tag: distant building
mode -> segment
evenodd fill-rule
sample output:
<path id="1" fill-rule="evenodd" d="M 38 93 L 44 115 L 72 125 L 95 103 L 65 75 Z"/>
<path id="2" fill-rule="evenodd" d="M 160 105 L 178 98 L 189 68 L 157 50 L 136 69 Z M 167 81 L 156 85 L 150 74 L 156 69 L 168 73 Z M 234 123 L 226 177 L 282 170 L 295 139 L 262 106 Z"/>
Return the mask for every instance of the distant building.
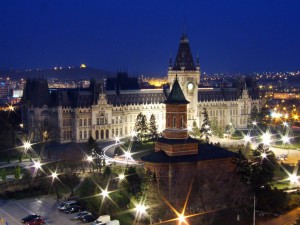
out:
<path id="1" fill-rule="evenodd" d="M 41 78 L 35 79 L 28 79 L 22 100 L 22 116 L 25 129 L 31 134 L 37 137 L 46 130 L 53 133 L 52 138 L 61 143 L 70 142 L 86 142 L 90 136 L 98 140 L 111 139 L 120 136 L 130 136 L 133 131 L 137 115 L 141 113 L 145 114 L 149 120 L 151 113 L 155 115 L 159 131 L 164 130 L 166 116 L 164 102 L 169 94 L 169 89 L 140 89 L 137 78 L 131 78 L 125 73 L 119 73 L 116 78 L 108 78 L 106 83 L 91 82 L 89 88 L 49 90 L 47 81 Z M 168 75 L 168 83 L 172 89 L 176 77 L 186 99 L 190 102 L 187 106 L 187 126 L 192 126 L 194 120 L 200 127 L 203 120 L 202 114 L 203 108 L 207 108 L 210 119 L 222 127 L 231 123 L 237 128 L 246 128 L 252 107 L 260 108 L 260 101 L 255 81 L 250 79 L 242 82 L 237 82 L 230 88 L 198 88 L 200 81 L 200 69 L 198 57 L 194 63 L 187 35 L 182 35 L 175 61 L 170 60 Z"/>

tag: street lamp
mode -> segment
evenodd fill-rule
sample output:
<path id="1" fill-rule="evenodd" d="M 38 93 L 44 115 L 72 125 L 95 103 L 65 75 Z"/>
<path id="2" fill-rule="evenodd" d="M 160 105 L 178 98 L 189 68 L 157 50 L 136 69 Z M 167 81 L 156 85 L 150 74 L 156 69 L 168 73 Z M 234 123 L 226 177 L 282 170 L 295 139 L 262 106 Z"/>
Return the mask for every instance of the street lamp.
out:
<path id="1" fill-rule="evenodd" d="M 123 174 L 119 174 L 118 178 L 119 178 L 120 181 L 125 179 L 125 175 Z"/>
<path id="2" fill-rule="evenodd" d="M 34 165 L 33 166 L 36 170 L 41 169 L 41 164 L 39 160 L 38 161 L 34 161 Z"/>
<path id="3" fill-rule="evenodd" d="M 282 138 L 282 142 L 285 144 L 289 143 L 290 139 L 288 136 L 283 136 Z"/>
<path id="4" fill-rule="evenodd" d="M 251 136 L 249 135 L 245 135 L 244 138 L 244 140 L 246 143 L 251 142 Z"/>
<path id="5" fill-rule="evenodd" d="M 178 216 L 179 224 L 184 223 L 186 224 L 185 216 L 183 214 L 179 214 Z"/>
<path id="6" fill-rule="evenodd" d="M 267 155 L 264 151 L 261 155 L 262 159 L 268 158 L 267 157 Z"/>
<path id="7" fill-rule="evenodd" d="M 56 179 L 58 178 L 58 175 L 56 171 L 54 171 L 54 173 L 53 171 L 51 175 L 52 179 L 52 181 L 57 197 L 57 201 L 59 199 L 59 195 L 55 180 Z"/>
<path id="8" fill-rule="evenodd" d="M 93 161 L 93 157 L 91 156 L 87 156 L 87 159 L 86 159 L 89 163 Z"/>
<path id="9" fill-rule="evenodd" d="M 294 174 L 289 174 L 289 175 L 290 184 L 294 185 L 292 184 L 298 184 L 299 176 L 297 176 L 297 175 L 293 173 Z"/>
<path id="10" fill-rule="evenodd" d="M 262 143 L 266 145 L 270 145 L 271 141 L 271 134 L 268 132 L 267 132 L 263 134 L 262 137 Z"/>
<path id="11" fill-rule="evenodd" d="M 23 145 L 23 146 L 26 152 L 30 147 L 31 149 L 31 143 L 29 141 L 25 141 Z"/>
<path id="12" fill-rule="evenodd" d="M 55 172 L 57 171 L 53 172 L 52 172 L 51 176 L 53 179 L 53 180 L 57 178 L 58 176 L 59 175 Z"/>

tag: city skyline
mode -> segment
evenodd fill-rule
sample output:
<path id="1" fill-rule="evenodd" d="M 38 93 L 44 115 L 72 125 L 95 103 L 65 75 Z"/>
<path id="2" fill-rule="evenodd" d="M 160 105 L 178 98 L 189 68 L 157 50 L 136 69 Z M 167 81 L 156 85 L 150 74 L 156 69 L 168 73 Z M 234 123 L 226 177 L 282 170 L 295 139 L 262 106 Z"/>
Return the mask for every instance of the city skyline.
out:
<path id="1" fill-rule="evenodd" d="M 300 35 L 298 27 L 300 3 L 295 1 L 287 3 L 279 1 L 249 2 L 221 1 L 200 2 L 192 1 L 187 2 L 177 1 L 171 3 L 154 1 L 148 2 L 129 1 L 125 3 L 118 1 L 91 1 L 87 3 L 82 1 L 68 1 L 60 2 L 34 1 L 26 2 L 10 1 L 4 3 L 0 10 L 0 27 L 3 33 L 0 38 L 1 62 L 0 69 L 45 68 L 60 66 L 79 65 L 84 62 L 87 66 L 94 67 L 109 71 L 116 71 L 120 69 L 126 69 L 129 73 L 162 76 L 166 75 L 170 56 L 174 59 L 176 55 L 178 43 L 182 32 L 186 32 L 191 44 L 193 57 L 199 56 L 201 71 L 206 71 L 211 73 L 230 72 L 295 71 L 299 69 L 297 60 L 300 56 L 298 39 Z"/>

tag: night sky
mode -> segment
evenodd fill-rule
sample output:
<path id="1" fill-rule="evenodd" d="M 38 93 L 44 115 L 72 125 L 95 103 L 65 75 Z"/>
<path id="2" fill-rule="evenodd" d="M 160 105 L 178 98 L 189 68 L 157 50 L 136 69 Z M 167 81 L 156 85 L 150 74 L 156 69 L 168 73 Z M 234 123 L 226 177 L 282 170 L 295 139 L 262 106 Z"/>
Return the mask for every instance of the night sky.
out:
<path id="1" fill-rule="evenodd" d="M 275 71 L 292 71 L 299 70 L 300 58 L 300 0 L 210 0 L 202 1 L 130 0 L 3 0 L 0 4 L 0 69 L 21 68 L 35 68 L 86 64 L 93 67 L 104 69 L 110 71 L 125 70 L 134 75 L 166 75 L 170 54 L 175 58 L 181 34 L 184 28 L 187 32 L 195 59 L 198 50 L 202 72 L 252 72 Z"/>

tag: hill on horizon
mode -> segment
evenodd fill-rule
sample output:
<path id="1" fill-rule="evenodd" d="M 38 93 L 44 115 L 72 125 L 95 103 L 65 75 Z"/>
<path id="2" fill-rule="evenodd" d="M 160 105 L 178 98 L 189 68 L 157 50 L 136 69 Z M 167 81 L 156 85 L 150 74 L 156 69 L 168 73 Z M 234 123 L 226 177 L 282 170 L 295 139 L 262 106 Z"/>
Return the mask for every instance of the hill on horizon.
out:
<path id="1" fill-rule="evenodd" d="M 39 69 L 21 70 L 16 69 L 8 70 L 0 70 L 0 77 L 10 77 L 15 79 L 26 78 L 46 77 L 47 79 L 51 78 L 55 78 L 65 80 L 69 80 L 92 79 L 92 78 L 97 79 L 101 79 L 109 77 L 113 77 L 116 76 L 117 72 L 111 72 L 91 67 L 79 68 L 81 67 L 61 68 L 57 67 L 55 70 L 54 68 L 48 69 Z"/>

